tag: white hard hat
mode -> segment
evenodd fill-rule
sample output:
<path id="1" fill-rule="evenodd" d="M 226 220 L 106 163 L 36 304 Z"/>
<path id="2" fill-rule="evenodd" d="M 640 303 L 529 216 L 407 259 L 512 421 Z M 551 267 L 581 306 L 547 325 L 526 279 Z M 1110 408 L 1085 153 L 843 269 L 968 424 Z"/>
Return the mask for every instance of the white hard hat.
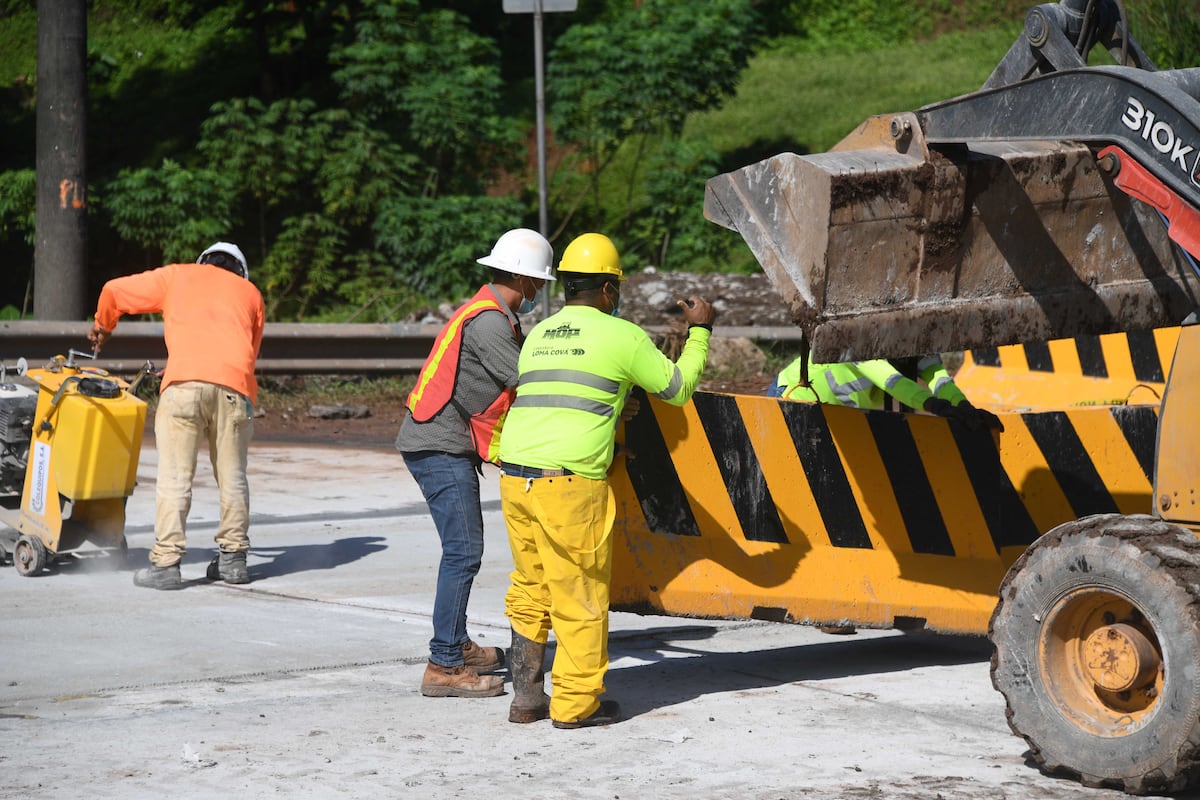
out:
<path id="1" fill-rule="evenodd" d="M 236 244 L 225 242 L 217 242 L 205 249 L 197 259 L 197 262 L 201 262 L 205 256 L 215 252 L 222 252 L 233 256 L 240 264 L 243 278 L 249 280 L 248 268 L 246 259 L 242 251 Z"/>
<path id="2" fill-rule="evenodd" d="M 512 273 L 551 281 L 555 280 L 552 270 L 553 258 L 553 249 L 547 240 L 539 233 L 529 229 L 520 228 L 510 230 L 502 235 L 497 241 L 489 255 L 477 259 L 477 263 L 496 269 Z"/>

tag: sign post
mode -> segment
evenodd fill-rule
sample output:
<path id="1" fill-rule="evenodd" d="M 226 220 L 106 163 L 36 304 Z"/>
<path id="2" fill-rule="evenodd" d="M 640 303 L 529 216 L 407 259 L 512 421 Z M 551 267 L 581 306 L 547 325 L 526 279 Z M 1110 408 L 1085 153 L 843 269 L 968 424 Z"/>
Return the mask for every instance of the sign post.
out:
<path id="1" fill-rule="evenodd" d="M 539 204 L 539 231 L 544 237 L 548 237 L 548 228 L 545 126 L 544 77 L 543 62 L 543 14 L 551 12 L 571 12 L 577 9 L 577 0 L 503 0 L 504 13 L 532 13 L 534 20 L 535 85 L 536 105 L 536 130 Z M 541 313 L 542 319 L 549 315 L 549 292 L 548 284 L 541 289 Z"/>

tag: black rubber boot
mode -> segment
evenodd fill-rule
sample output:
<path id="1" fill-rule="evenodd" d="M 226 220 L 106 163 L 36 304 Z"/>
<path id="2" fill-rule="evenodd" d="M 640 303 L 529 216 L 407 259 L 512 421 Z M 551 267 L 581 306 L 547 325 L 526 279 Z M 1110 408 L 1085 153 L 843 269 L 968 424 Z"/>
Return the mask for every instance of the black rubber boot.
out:
<path id="1" fill-rule="evenodd" d="M 549 716 L 549 698 L 544 689 L 544 660 L 546 645 L 523 637 L 514 630 L 512 634 L 512 643 L 508 653 L 509 670 L 513 686 L 514 699 L 510 707 L 509 722 L 525 724 L 545 719 Z"/>

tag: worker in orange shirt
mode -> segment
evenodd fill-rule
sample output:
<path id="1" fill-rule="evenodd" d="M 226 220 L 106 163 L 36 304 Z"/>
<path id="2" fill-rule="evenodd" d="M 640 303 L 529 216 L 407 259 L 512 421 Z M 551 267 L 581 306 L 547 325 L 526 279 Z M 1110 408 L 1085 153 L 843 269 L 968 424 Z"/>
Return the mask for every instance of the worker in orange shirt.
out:
<path id="1" fill-rule="evenodd" d="M 207 569 L 208 578 L 234 584 L 248 583 L 249 518 L 248 449 L 253 429 L 253 404 L 258 393 L 254 373 L 263 333 L 265 309 L 260 291 L 250 282 L 245 256 L 237 245 L 220 241 L 202 252 L 194 264 L 174 264 L 108 281 L 102 288 L 89 339 L 98 352 L 114 330 L 122 315 L 162 312 L 168 357 L 153 426 L 158 454 L 155 531 L 157 539 L 149 555 L 150 566 L 134 573 L 135 585 L 166 590 L 183 588 L 179 564 L 186 550 L 185 530 L 199 445 L 206 441 L 220 494 L 220 522 L 215 538 L 220 552 Z"/>

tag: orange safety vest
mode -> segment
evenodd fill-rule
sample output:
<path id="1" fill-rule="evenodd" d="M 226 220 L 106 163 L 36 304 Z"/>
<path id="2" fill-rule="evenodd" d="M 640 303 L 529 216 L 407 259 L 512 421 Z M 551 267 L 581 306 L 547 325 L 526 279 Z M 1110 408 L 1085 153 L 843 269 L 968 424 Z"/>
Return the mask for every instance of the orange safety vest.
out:
<path id="1" fill-rule="evenodd" d="M 476 414 L 468 414 L 453 396 L 461 353 L 462 333 L 465 324 L 482 312 L 489 310 L 504 311 L 489 287 L 484 285 L 469 301 L 459 308 L 439 333 L 418 377 L 416 384 L 406 402 L 415 422 L 427 422 L 452 403 L 466 421 L 477 453 L 485 461 L 497 463 L 500 433 L 504 418 L 515 397 L 515 387 L 506 387 L 488 407 Z M 514 325 L 514 335 L 519 335 Z"/>

